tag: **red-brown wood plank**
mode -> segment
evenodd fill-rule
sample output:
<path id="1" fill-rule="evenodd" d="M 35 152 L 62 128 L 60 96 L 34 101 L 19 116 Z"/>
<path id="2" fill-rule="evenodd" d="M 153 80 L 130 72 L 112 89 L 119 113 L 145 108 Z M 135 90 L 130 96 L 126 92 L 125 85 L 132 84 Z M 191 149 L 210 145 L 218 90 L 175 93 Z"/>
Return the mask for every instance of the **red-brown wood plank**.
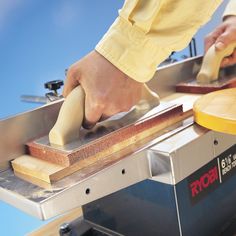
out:
<path id="1" fill-rule="evenodd" d="M 196 79 L 192 79 L 184 82 L 182 82 L 176 85 L 176 92 L 190 93 L 199 94 L 204 94 L 215 91 L 223 89 L 236 87 L 236 78 L 232 78 L 228 80 L 220 80 L 216 82 L 207 84 L 201 84 L 197 83 Z"/>
<path id="2" fill-rule="evenodd" d="M 69 152 L 58 150 L 49 146 L 40 145 L 34 141 L 27 143 L 28 154 L 35 157 L 57 164 L 64 166 L 69 166 L 80 161 L 82 165 L 94 163 L 97 160 L 104 158 L 104 157 L 121 150 L 134 143 L 153 134 L 153 133 L 158 131 L 171 125 L 179 121 L 184 118 L 183 112 L 182 105 L 179 105 L 165 112 L 157 114 L 130 125 L 117 130 L 100 138 L 96 140 L 81 146 L 73 151 Z"/>

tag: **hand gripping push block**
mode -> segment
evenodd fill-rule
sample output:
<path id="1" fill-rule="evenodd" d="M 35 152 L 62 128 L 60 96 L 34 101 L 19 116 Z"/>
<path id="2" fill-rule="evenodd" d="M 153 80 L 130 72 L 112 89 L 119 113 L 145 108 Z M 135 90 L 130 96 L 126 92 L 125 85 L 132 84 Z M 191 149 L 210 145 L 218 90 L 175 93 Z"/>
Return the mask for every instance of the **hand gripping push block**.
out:
<path id="1" fill-rule="evenodd" d="M 195 121 L 200 125 L 212 130 L 229 134 L 236 135 L 236 88 L 229 88 L 210 93 L 203 96 L 196 101 L 193 107 Z M 222 51 L 218 52 L 214 49 L 214 45 L 211 47 L 204 57 L 202 67 L 197 77 L 197 82 L 204 85 L 212 82 L 217 81 L 219 74 L 219 70 L 221 61 L 224 57 L 229 55 L 233 52 L 236 47 L 236 43 L 232 43 Z M 235 87 L 234 83 L 231 87 Z"/>
<path id="2" fill-rule="evenodd" d="M 202 96 L 194 94 L 176 93 L 173 88 L 181 81 L 186 81 L 190 78 L 196 78 L 196 66 L 201 63 L 201 57 L 197 57 L 159 69 L 151 83 L 147 85 L 154 91 L 158 91 L 161 99 L 161 105 L 149 108 L 145 102 L 140 107 L 118 117 L 114 117 L 91 131 L 80 130 L 80 139 L 63 149 L 48 144 L 48 134 L 57 118 L 61 102 L 51 104 L 0 122 L 0 171 L 2 159 L 7 162 L 16 157 L 11 163 L 16 163 L 22 154 L 25 162 L 18 162 L 18 171 L 23 174 L 34 174 L 47 181 L 47 185 L 41 185 L 37 182 L 31 182 L 27 179 L 17 177 L 10 168 L 0 172 L 0 199 L 32 215 L 45 220 L 59 215 L 82 205 L 83 216 L 67 224 L 63 224 L 59 231 L 61 236 L 115 235 L 132 236 L 231 236 L 235 234 L 236 204 L 236 162 L 235 89 L 222 90 Z M 39 165 L 29 165 L 29 160 L 37 160 L 34 156 L 24 155 L 26 146 L 32 143 L 42 148 L 40 154 L 48 154 L 49 161 L 69 160 L 68 165 L 62 166 L 58 169 L 49 169 L 48 161 L 45 170 Z M 115 144 L 124 144 L 124 136 L 119 135 L 128 128 L 139 132 L 134 137 L 131 132 L 126 132 L 125 147 L 120 152 L 113 148 Z M 236 66 L 224 69 L 231 78 L 236 74 Z M 200 86 L 206 81 L 212 86 L 207 76 L 203 76 Z M 74 154 L 78 151 L 87 155 L 75 157 Z M 111 135 L 115 136 L 116 143 L 110 141 Z M 193 108 L 193 102 L 198 96 L 199 98 Z M 103 145 L 104 137 L 109 145 Z M 47 162 L 37 159 L 38 164 Z M 98 156 L 91 155 L 93 149 Z M 193 113 L 197 124 L 193 122 Z M 53 152 L 61 155 L 53 156 Z M 61 140 L 67 143 L 67 138 Z M 215 63 L 208 63 L 208 67 Z M 82 164 L 87 164 L 85 169 Z M 25 170 L 35 170 L 30 172 Z"/>
<path id="3" fill-rule="evenodd" d="M 172 236 L 210 236 L 214 235 L 227 236 L 235 235 L 236 230 L 236 133 L 236 88 L 224 89 L 204 95 L 197 100 L 193 107 L 194 118 L 196 123 L 189 124 L 174 134 L 150 147 L 146 153 L 151 167 L 151 177 L 148 179 L 83 206 L 85 224 L 90 225 L 90 231 L 94 227 L 108 230 L 108 235 L 149 236 L 167 235 Z M 209 52 L 214 54 L 205 56 L 202 69 L 197 77 L 201 85 L 215 81 L 219 71 L 220 63 L 225 53 L 221 53 L 219 59 L 214 53 L 214 47 Z M 70 229 L 75 232 L 79 227 L 73 227 L 73 222 Z M 235 47 L 231 45 L 230 51 Z"/>

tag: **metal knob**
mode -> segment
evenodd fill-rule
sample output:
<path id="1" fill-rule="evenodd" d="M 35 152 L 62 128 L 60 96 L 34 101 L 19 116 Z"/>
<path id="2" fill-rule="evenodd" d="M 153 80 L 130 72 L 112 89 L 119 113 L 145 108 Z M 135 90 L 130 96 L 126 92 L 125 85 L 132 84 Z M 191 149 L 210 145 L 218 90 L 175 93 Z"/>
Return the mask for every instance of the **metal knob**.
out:
<path id="1" fill-rule="evenodd" d="M 54 91 L 55 95 L 58 95 L 57 90 L 61 88 L 64 84 L 65 83 L 61 80 L 55 80 L 47 82 L 44 84 L 44 86 L 45 88 L 50 90 L 53 91 Z"/>
<path id="2" fill-rule="evenodd" d="M 60 236 L 70 236 L 71 234 L 71 229 L 69 223 L 65 222 L 67 223 L 63 223 L 60 227 L 60 228 L 59 232 Z"/>

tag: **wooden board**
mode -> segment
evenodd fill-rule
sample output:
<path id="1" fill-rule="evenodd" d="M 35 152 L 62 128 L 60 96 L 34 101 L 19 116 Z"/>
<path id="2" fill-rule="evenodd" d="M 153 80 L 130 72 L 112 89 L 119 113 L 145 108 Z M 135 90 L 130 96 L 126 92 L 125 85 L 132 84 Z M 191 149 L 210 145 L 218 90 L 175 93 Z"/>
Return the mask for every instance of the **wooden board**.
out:
<path id="1" fill-rule="evenodd" d="M 60 165 L 65 166 L 69 166 L 74 164 L 79 161 L 83 165 L 87 165 L 99 159 L 121 150 L 131 144 L 136 142 L 141 139 L 146 137 L 159 130 L 166 127 L 174 121 L 176 117 L 180 117 L 183 112 L 182 105 L 176 105 L 176 106 L 164 112 L 156 114 L 152 116 L 130 125 L 119 129 L 91 142 L 81 146 L 75 149 L 70 152 L 56 149 L 52 147 L 40 144 L 33 141 L 27 144 L 28 154 L 35 157 Z"/>
<path id="2" fill-rule="evenodd" d="M 42 184 L 35 182 L 38 180 L 42 180 L 49 183 L 52 181 L 54 181 L 58 180 L 57 176 L 57 172 L 58 173 L 64 169 L 64 167 L 57 165 L 53 163 L 49 163 L 34 157 L 27 155 L 22 155 L 11 162 L 15 173 L 21 178 L 27 180 L 27 176 L 31 176 L 33 177 L 29 179 L 31 183 L 33 183 L 40 186 Z M 44 187 L 49 187 L 47 186 L 41 186 Z M 37 179 L 32 178 L 34 177 Z"/>
<path id="3" fill-rule="evenodd" d="M 220 79 L 215 82 L 214 82 L 207 84 L 201 84 L 197 83 L 196 79 L 191 79 L 187 81 L 183 82 L 180 83 L 176 85 L 176 92 L 189 93 L 200 94 L 204 94 L 215 91 L 221 90 L 223 89 L 236 87 L 236 78 L 232 78 L 228 79 Z"/>
<path id="4" fill-rule="evenodd" d="M 158 135 L 158 131 L 165 129 L 170 126 L 192 115 L 191 109 L 183 113 L 182 106 L 177 106 L 169 111 L 146 119 L 112 133 L 103 139 L 97 140 L 91 144 L 74 151 L 73 156 L 78 158 L 76 160 L 72 165 L 65 167 L 32 157 L 26 155 L 19 157 L 12 161 L 13 168 L 16 174 L 23 174 L 25 178 L 38 185 L 35 180 L 36 179 L 48 182 L 49 183 L 56 181 L 79 170 L 83 171 L 83 176 L 87 176 L 100 170 L 124 158 L 131 153 L 133 153 L 148 142 L 152 140 Z M 69 157 L 60 153 L 60 158 L 69 158 Z M 107 141 L 107 145 L 103 144 Z M 115 141 L 112 144 L 111 140 Z M 46 153 L 50 153 L 50 149 L 49 151 Z M 82 158 L 80 155 L 82 152 Z"/>
<path id="5" fill-rule="evenodd" d="M 150 136 L 148 140 L 146 139 L 142 140 L 142 141 L 125 148 L 119 152 L 115 153 L 111 156 L 106 156 L 97 160 L 93 163 L 79 162 L 67 167 L 60 166 L 28 155 L 23 155 L 17 158 L 11 162 L 15 175 L 24 180 L 43 188 L 50 189 L 53 187 L 50 184 L 59 180 L 67 176 L 72 174 L 77 171 L 80 171 L 81 180 L 107 167 L 124 158 L 129 154 L 137 150 L 143 143 L 147 142 L 154 136 Z"/>
<path id="6" fill-rule="evenodd" d="M 47 189 L 52 189 L 51 183 L 55 182 L 61 179 L 78 171 L 80 176 L 79 180 L 82 180 L 87 177 L 115 163 L 125 158 L 130 154 L 133 153 L 143 146 L 147 142 L 156 138 L 157 134 L 153 134 L 133 144 L 132 144 L 118 152 L 112 154 L 103 158 L 98 159 L 92 163 L 80 162 L 74 163 L 73 165 L 66 167 L 61 166 L 33 157 L 29 155 L 23 155 L 17 158 L 11 162 L 15 175 L 24 180 L 41 187 Z"/>
<path id="7" fill-rule="evenodd" d="M 231 89 L 227 89 L 210 93 L 203 96 L 196 101 L 193 108 L 195 121 L 199 124 L 209 129 L 225 133 L 236 135 L 236 105 L 235 107 L 236 101 L 236 87 Z"/>

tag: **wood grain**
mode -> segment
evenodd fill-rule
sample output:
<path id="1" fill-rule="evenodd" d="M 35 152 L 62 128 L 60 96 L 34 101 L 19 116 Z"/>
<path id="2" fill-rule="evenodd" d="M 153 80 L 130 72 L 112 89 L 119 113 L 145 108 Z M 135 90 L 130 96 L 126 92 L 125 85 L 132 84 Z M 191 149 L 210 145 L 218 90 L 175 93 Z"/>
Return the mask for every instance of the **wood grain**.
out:
<path id="1" fill-rule="evenodd" d="M 79 161 L 81 162 L 81 165 L 90 163 L 120 150 L 137 141 L 150 135 L 154 132 L 166 127 L 182 114 L 182 105 L 179 105 L 167 111 L 162 113 L 157 114 L 135 123 L 112 132 L 96 140 L 81 146 L 74 150 L 70 152 L 65 151 L 56 149 L 52 147 L 39 144 L 33 141 L 27 144 L 28 154 L 35 157 L 60 165 L 65 166 L 69 166 Z"/>
<path id="2" fill-rule="evenodd" d="M 201 84 L 196 81 L 196 79 L 191 79 L 187 81 L 183 82 L 180 83 L 176 85 L 176 92 L 187 93 L 201 94 L 205 94 L 216 91 L 228 88 L 232 88 L 236 87 L 236 77 L 232 78 L 226 79 L 219 79 L 218 81 L 211 83 L 205 84 Z"/>
<path id="3" fill-rule="evenodd" d="M 53 163 L 48 163 L 44 161 L 34 157 L 27 155 L 22 155 L 11 162 L 15 173 L 20 177 L 24 179 L 24 174 L 25 176 L 31 176 L 49 183 L 52 181 L 56 181 L 57 179 L 54 175 L 64 169 L 62 166 L 57 165 Z M 31 182 L 37 181 L 33 179 L 32 178 Z M 39 185 L 41 184 L 37 183 L 35 184 Z M 22 174 L 22 176 L 18 175 Z"/>
<path id="4" fill-rule="evenodd" d="M 54 182 L 79 170 L 83 171 L 83 176 L 87 176 L 98 171 L 111 164 L 123 158 L 137 150 L 146 143 L 152 140 L 158 132 L 192 115 L 192 109 L 182 113 L 182 104 L 162 114 L 158 114 L 157 116 L 151 117 L 114 132 L 94 142 L 81 147 L 73 152 L 72 153 L 73 161 L 75 161 L 72 165 L 65 167 L 32 157 L 33 156 L 24 156 L 16 158 L 12 163 L 15 172 L 18 174 L 20 173 L 32 180 L 35 184 L 35 179 L 39 179 L 49 183 Z M 68 153 L 60 154 L 59 158 L 69 160 Z M 44 149 L 39 144 L 37 151 L 39 153 L 45 153 Z M 52 150 L 48 150 L 46 152 L 48 156 Z"/>

